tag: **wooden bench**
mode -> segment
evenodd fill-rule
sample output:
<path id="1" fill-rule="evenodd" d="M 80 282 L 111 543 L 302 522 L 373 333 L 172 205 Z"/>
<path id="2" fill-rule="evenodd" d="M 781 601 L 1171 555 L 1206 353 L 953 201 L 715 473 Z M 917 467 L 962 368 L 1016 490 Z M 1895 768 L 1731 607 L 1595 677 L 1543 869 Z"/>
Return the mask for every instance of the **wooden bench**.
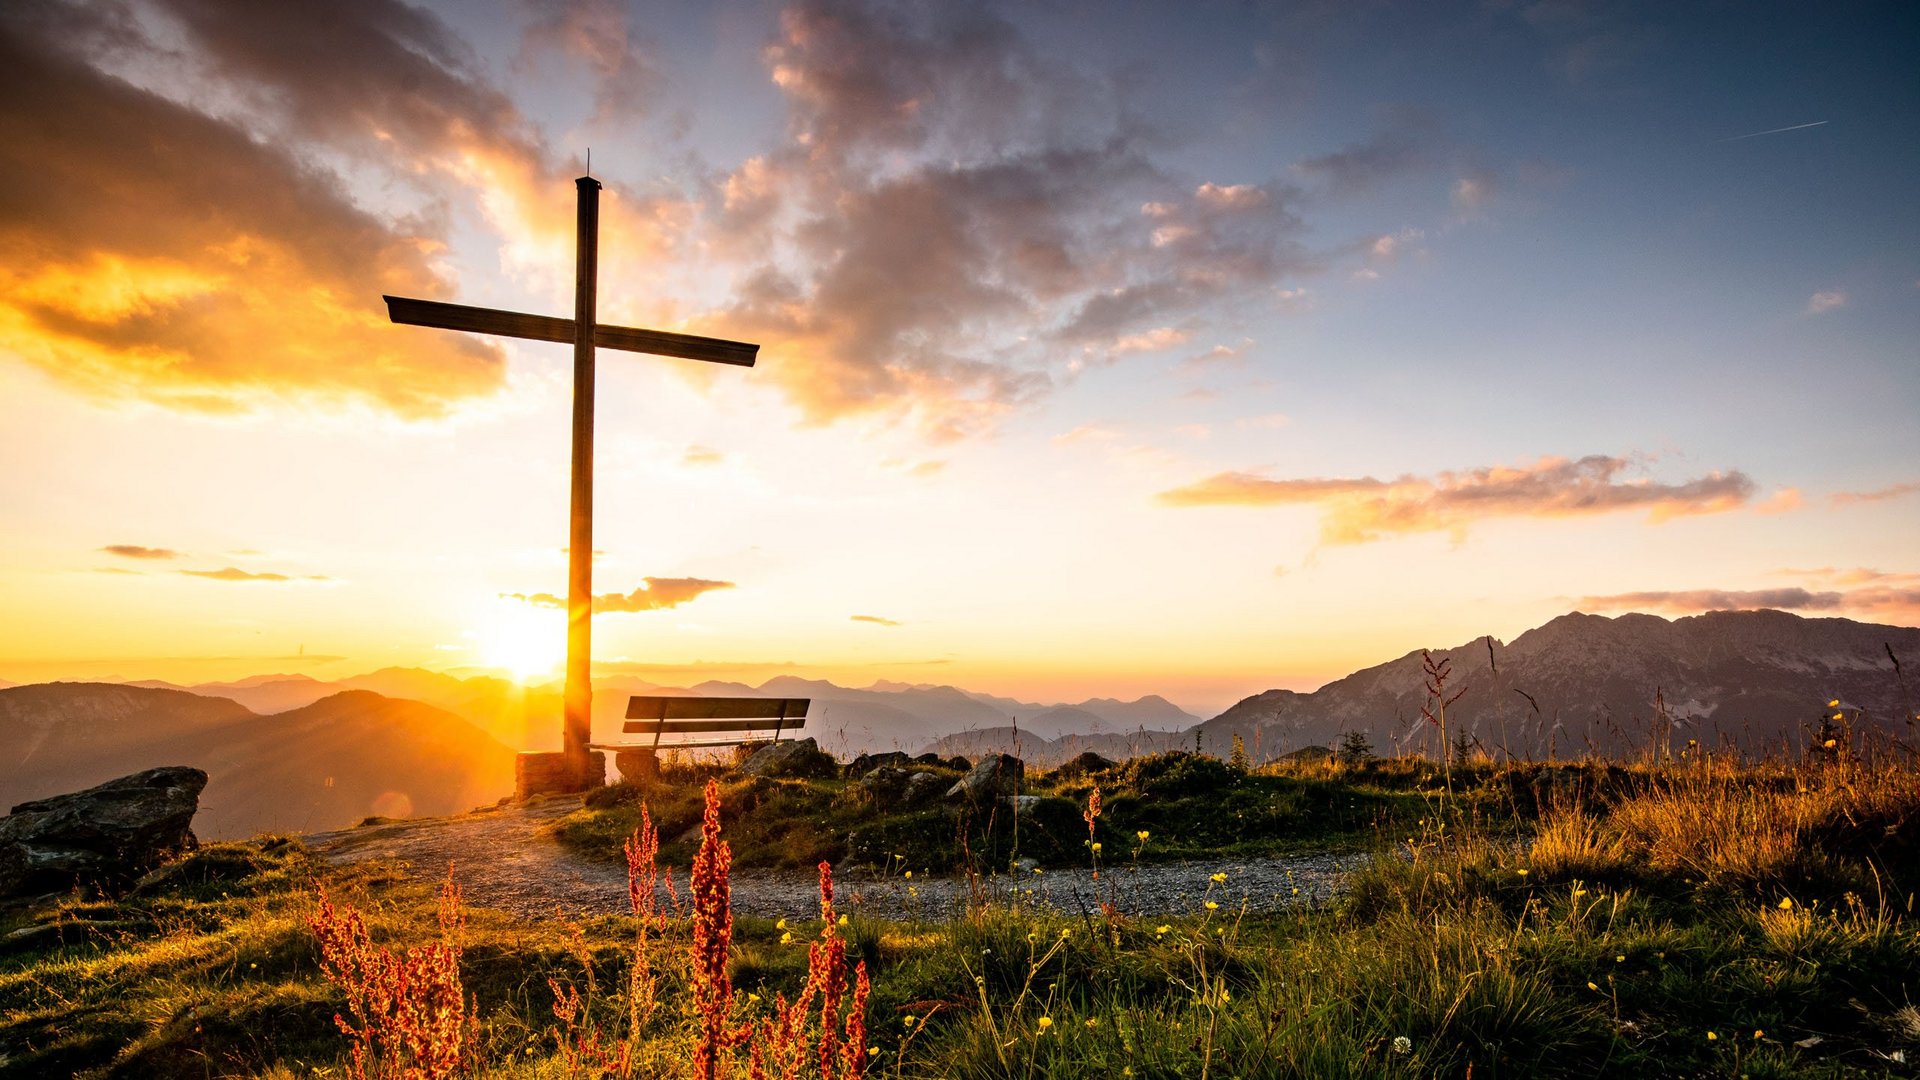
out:
<path id="1" fill-rule="evenodd" d="M 669 696 L 632 696 L 629 700 L 623 732 L 628 735 L 651 735 L 651 741 L 592 744 L 591 749 L 614 751 L 623 776 L 657 775 L 657 755 L 660 750 L 704 749 L 778 741 L 781 735 L 804 727 L 810 699 L 772 698 L 729 698 Z M 662 742 L 664 735 L 715 736 Z M 758 732 L 771 732 L 771 738 L 755 737 Z"/>

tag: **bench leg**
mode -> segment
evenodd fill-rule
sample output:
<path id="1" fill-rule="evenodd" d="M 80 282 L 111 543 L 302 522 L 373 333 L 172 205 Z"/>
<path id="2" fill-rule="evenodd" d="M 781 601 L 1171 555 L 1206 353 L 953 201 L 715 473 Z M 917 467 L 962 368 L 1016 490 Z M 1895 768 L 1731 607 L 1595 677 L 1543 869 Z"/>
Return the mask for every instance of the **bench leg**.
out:
<path id="1" fill-rule="evenodd" d="M 659 767 L 657 753 L 651 748 L 618 750 L 615 759 L 615 764 L 623 779 L 643 787 L 650 786 L 659 779 Z"/>

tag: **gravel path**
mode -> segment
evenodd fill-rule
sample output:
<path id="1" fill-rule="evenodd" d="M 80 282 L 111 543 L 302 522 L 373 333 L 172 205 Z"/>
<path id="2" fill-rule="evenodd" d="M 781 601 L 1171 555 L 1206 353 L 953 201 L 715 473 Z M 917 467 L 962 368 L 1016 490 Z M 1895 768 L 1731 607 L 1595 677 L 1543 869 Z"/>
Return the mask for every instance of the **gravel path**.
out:
<path id="1" fill-rule="evenodd" d="M 558 844 L 545 828 L 580 807 L 579 796 L 552 796 L 518 806 L 491 808 L 452 818 L 411 820 L 308 836 L 307 843 L 325 860 L 340 865 L 387 858 L 408 864 L 418 873 L 438 875 L 449 865 L 469 904 L 500 909 L 524 917 L 625 913 L 628 904 L 624 866 L 590 860 Z M 1347 871 L 1368 860 L 1363 855 L 1312 855 L 1234 862 L 1160 864 L 1107 870 L 1094 882 L 1084 868 L 984 878 L 980 886 L 1008 899 L 1017 888 L 1022 898 L 1077 913 L 1110 901 L 1129 914 L 1154 915 L 1194 912 L 1209 898 L 1228 908 L 1245 903 L 1250 911 L 1271 910 L 1335 896 Z M 971 885 L 963 878 L 856 873 L 837 879 L 840 902 L 877 917 L 944 916 L 967 905 Z M 787 871 L 737 870 L 731 875 L 734 911 L 767 917 L 804 916 L 817 910 L 817 882 L 812 874 Z M 686 896 L 685 867 L 676 871 L 681 897 Z M 1224 884 L 1210 880 L 1216 872 L 1227 874 Z"/>

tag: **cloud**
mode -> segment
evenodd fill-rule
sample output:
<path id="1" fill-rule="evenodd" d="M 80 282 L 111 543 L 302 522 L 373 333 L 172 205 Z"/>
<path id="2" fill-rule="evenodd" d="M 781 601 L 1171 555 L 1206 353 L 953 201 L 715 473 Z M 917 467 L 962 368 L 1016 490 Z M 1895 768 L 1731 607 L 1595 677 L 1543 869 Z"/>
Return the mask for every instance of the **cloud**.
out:
<path id="1" fill-rule="evenodd" d="M 1834 506 L 1846 506 L 1866 502 L 1875 502 L 1898 498 L 1913 494 L 1920 493 L 1920 482 L 1905 482 L 1865 492 L 1837 492 L 1830 497 Z"/>
<path id="2" fill-rule="evenodd" d="M 0 252 L 0 347 L 81 393 L 102 398 L 140 397 L 187 410 L 234 412 L 290 394 L 363 402 L 408 416 L 438 415 L 459 399 L 494 391 L 503 378 L 499 350 L 464 335 L 398 335 L 385 323 L 381 292 L 440 294 L 447 284 L 430 266 L 431 239 L 415 227 L 382 220 L 356 207 L 337 178 L 241 125 L 196 110 L 95 67 L 137 44 L 132 28 L 102 13 L 63 5 L 25 4 L 0 13 Z M 297 42 L 307 58 L 289 70 L 307 71 L 326 53 L 323 39 Z M 295 11 L 277 5 L 233 5 L 241 25 L 246 12 Z"/>
<path id="3" fill-rule="evenodd" d="M 1837 310 L 1847 305 L 1848 299 L 1845 293 L 1839 290 L 1825 290 L 1814 293 L 1809 299 L 1805 309 L 1807 314 L 1818 315 Z"/>
<path id="4" fill-rule="evenodd" d="M 130 544 L 112 544 L 99 549 L 102 552 L 125 558 L 145 560 L 161 560 L 181 558 L 181 553 L 172 549 L 156 548 Z"/>
<path id="5" fill-rule="evenodd" d="M 709 447 L 698 445 L 691 445 L 686 448 L 681 458 L 682 464 L 692 466 L 717 465 L 724 461 L 725 455 L 720 451 Z"/>
<path id="6" fill-rule="evenodd" d="M 899 627 L 903 623 L 887 618 L 870 615 L 851 615 L 850 621 L 869 623 L 886 627 Z"/>
<path id="7" fill-rule="evenodd" d="M 1418 108 L 1402 107 L 1389 113 L 1380 129 L 1363 141 L 1331 154 L 1299 161 L 1290 167 L 1295 176 L 1334 195 L 1365 194 L 1388 182 L 1432 166 L 1438 150 L 1435 138 L 1438 123 L 1433 113 Z"/>
<path id="8" fill-rule="evenodd" d="M 1172 327 L 1158 327 L 1153 329 L 1124 336 L 1112 343 L 1109 351 L 1114 354 L 1121 354 L 1140 351 L 1156 351 L 1182 344 L 1192 336 L 1189 330 Z"/>
<path id="9" fill-rule="evenodd" d="M 1819 591 L 1796 587 L 1752 590 L 1709 589 L 1635 592 L 1582 598 L 1578 605 L 1585 609 L 1612 610 L 1653 610 L 1691 612 L 1726 610 L 1776 609 L 1796 611 L 1920 614 L 1920 584 L 1904 588 L 1882 587 Z"/>
<path id="10" fill-rule="evenodd" d="M 670 578 L 644 577 L 642 586 L 626 594 L 612 593 L 595 596 L 592 602 L 594 614 L 627 613 L 673 608 L 689 602 L 710 591 L 735 588 L 736 583 L 696 578 Z M 501 596 L 541 606 L 566 608 L 566 599 L 547 593 L 528 594 L 510 593 Z"/>
<path id="11" fill-rule="evenodd" d="M 1460 536 L 1475 521 L 1497 517 L 1567 517 L 1644 510 L 1655 523 L 1684 515 L 1723 512 L 1748 504 L 1756 486 L 1740 471 L 1717 472 L 1675 484 L 1622 477 L 1633 463 L 1627 458 L 1594 455 L 1575 460 L 1548 456 L 1530 465 L 1485 467 L 1427 477 L 1403 476 L 1390 482 L 1371 477 L 1276 479 L 1249 472 L 1225 472 L 1157 495 L 1160 504 L 1173 507 L 1314 505 L 1321 509 L 1323 543 L 1356 544 L 1425 531 L 1451 531 Z"/>
<path id="12" fill-rule="evenodd" d="M 582 64 L 594 79 L 594 123 L 604 124 L 636 118 L 647 113 L 650 100 L 662 89 L 666 80 L 632 34 L 625 8 L 614 0 L 521 0 L 521 6 L 531 12 L 534 19 L 524 28 L 518 67 L 537 71 L 548 53 Z"/>
<path id="13" fill-rule="evenodd" d="M 1764 514 L 1776 514 L 1792 512 L 1801 508 L 1804 500 L 1801 492 L 1797 488 L 1785 487 L 1777 490 L 1765 500 L 1754 505 L 1754 512 Z"/>
<path id="14" fill-rule="evenodd" d="M 1179 365 L 1182 371 L 1198 371 L 1214 365 L 1244 365 L 1243 352 L 1254 343 L 1251 339 L 1243 339 L 1238 345 L 1216 344 L 1206 351 L 1183 359 Z"/>
<path id="15" fill-rule="evenodd" d="M 1066 432 L 1055 435 L 1050 440 L 1053 445 L 1063 446 L 1081 442 L 1110 442 L 1120 437 L 1120 432 L 1110 427 L 1097 423 L 1090 422 L 1078 426 Z"/>
<path id="16" fill-rule="evenodd" d="M 1283 185 L 1170 176 L 1150 159 L 1155 146 L 1119 106 L 1113 87 L 1030 45 L 1000 15 L 973 5 L 904 6 L 802 1 L 785 10 L 779 37 L 765 52 L 770 76 L 787 104 L 788 142 L 745 163 L 716 184 L 710 204 L 717 250 L 767 253 L 737 278 L 733 304 L 708 316 L 712 325 L 763 341 L 766 371 L 814 422 L 866 414 L 909 420 L 936 437 L 958 437 L 990 428 L 1009 412 L 1045 395 L 1085 351 L 1103 353 L 1162 347 L 1191 320 L 1244 301 L 1314 262 L 1296 248 L 1301 226 Z"/>
<path id="17" fill-rule="evenodd" d="M 288 575 L 271 572 L 251 572 L 232 567 L 228 567 L 217 570 L 183 570 L 179 572 L 184 575 L 227 582 L 284 582 L 292 580 Z"/>

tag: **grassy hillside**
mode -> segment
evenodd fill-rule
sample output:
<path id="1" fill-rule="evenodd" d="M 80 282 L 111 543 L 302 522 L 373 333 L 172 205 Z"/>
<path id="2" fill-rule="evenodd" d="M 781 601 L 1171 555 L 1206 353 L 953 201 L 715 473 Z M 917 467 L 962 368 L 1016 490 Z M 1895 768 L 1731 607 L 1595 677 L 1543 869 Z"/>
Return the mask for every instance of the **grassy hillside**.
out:
<path id="1" fill-rule="evenodd" d="M 1549 793 L 1528 845 L 1473 827 L 1471 813 L 1446 805 L 1410 834 L 1381 835 L 1380 855 L 1337 903 L 1260 918 L 1203 902 L 1176 916 L 1109 910 L 1064 916 L 991 895 L 951 921 L 886 923 L 855 914 L 835 933 L 873 977 L 866 1027 L 873 1076 L 1061 1077 L 1646 1076 L 1832 1077 L 1907 1074 L 1920 1045 L 1920 943 L 1911 912 L 1920 869 L 1920 772 L 1842 763 L 1740 772 L 1713 766 L 1504 779 Z M 120 902 L 74 900 L 0 925 L 0 1076 L 341 1075 L 349 1042 L 331 1023 L 348 999 L 324 976 L 313 930 L 318 888 L 364 912 L 374 943 L 419 946 L 439 941 L 432 882 L 380 866 L 326 870 L 293 841 L 272 838 L 207 847 Z M 646 940 L 656 1007 L 633 1029 L 634 919 L 520 922 L 473 910 L 456 934 L 458 991 L 477 1011 L 459 1046 L 457 1075 L 505 1078 L 603 1074 L 579 1066 L 587 1048 L 628 1051 L 633 1076 L 686 1076 L 699 1028 L 688 1008 L 693 919 L 672 914 Z M 730 1024 L 768 1019 L 778 992 L 798 992 L 820 923 L 737 919 L 732 929 Z M 744 837 L 774 803 L 728 809 L 727 832 Z M 685 866 L 668 847 L 661 860 L 686 889 Z"/>

